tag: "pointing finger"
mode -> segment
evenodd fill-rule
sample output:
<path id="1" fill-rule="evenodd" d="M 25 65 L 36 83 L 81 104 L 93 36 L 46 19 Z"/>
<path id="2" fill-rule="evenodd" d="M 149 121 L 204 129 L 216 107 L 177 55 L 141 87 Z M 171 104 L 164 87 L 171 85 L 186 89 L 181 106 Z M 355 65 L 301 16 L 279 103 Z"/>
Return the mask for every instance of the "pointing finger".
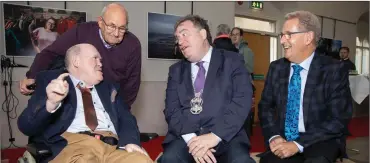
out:
<path id="1" fill-rule="evenodd" d="M 60 75 L 57 79 L 60 80 L 65 80 L 63 79 L 69 75 L 69 73 L 68 73 L 64 73 Z"/>

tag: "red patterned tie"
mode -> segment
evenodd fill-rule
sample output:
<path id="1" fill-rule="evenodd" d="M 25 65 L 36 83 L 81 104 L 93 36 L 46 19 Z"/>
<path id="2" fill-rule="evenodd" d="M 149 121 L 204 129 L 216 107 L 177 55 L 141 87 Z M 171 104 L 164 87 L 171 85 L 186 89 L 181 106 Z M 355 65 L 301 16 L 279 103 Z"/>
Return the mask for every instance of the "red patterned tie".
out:
<path id="1" fill-rule="evenodd" d="M 98 125 L 95 109 L 92 101 L 92 97 L 89 88 L 82 88 L 79 83 L 76 87 L 80 89 L 82 96 L 84 109 L 85 119 L 86 125 L 93 131 L 95 130 Z"/>

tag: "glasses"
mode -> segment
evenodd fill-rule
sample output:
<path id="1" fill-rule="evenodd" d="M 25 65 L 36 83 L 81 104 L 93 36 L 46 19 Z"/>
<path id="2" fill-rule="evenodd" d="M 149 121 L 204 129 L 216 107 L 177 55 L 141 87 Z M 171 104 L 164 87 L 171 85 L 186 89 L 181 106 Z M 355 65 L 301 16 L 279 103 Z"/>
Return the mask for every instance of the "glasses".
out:
<path id="1" fill-rule="evenodd" d="M 300 31 L 298 32 L 288 32 L 284 34 L 284 33 L 279 34 L 279 37 L 282 38 L 283 36 L 287 39 L 289 40 L 291 37 L 291 35 L 302 33 L 310 32 L 308 31 Z"/>
<path id="2" fill-rule="evenodd" d="M 114 25 L 107 25 L 103 18 L 101 18 L 103 22 L 107 28 L 107 29 L 108 32 L 112 32 L 116 31 L 117 27 L 118 29 L 118 30 L 121 34 L 125 33 L 128 29 L 128 27 L 123 26 L 125 27 L 118 27 Z"/>

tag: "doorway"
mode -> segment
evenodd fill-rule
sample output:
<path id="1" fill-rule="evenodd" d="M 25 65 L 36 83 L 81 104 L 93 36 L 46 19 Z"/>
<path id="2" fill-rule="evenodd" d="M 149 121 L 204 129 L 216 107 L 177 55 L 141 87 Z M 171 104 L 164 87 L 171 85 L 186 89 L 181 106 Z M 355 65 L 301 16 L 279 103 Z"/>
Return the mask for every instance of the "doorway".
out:
<path id="1" fill-rule="evenodd" d="M 270 64 L 271 56 L 274 52 L 275 56 L 277 51 L 275 47 L 277 46 L 276 37 L 272 36 L 264 35 L 258 34 L 260 33 L 255 33 L 244 31 L 243 38 L 248 43 L 248 47 L 253 51 L 254 55 L 254 77 L 255 77 L 253 82 L 256 89 L 255 94 L 254 123 L 258 122 L 259 121 L 258 116 L 258 103 L 260 102 L 261 96 L 264 86 L 265 80 L 268 70 Z"/>

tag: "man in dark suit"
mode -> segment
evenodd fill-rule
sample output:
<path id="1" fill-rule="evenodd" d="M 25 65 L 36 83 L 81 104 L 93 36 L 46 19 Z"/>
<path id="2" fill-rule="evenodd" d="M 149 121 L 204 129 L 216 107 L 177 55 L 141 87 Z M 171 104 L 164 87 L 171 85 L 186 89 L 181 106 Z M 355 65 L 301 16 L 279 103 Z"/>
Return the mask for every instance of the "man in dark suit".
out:
<path id="1" fill-rule="evenodd" d="M 168 132 L 163 143 L 164 152 L 160 163 L 190 162 L 205 163 L 217 162 L 250 163 L 254 163 L 254 161 L 249 155 L 250 143 L 246 133 L 242 127 L 245 120 L 251 108 L 252 92 L 251 83 L 248 72 L 244 66 L 243 57 L 237 53 L 213 48 L 210 45 L 212 40 L 207 23 L 203 18 L 195 15 L 188 15 L 177 22 L 175 26 L 175 34 L 179 47 L 186 59 L 179 61 L 170 67 L 166 92 L 165 108 L 164 112 L 166 120 L 168 124 Z"/>
<path id="2" fill-rule="evenodd" d="M 52 157 L 44 161 L 59 162 L 94 162 L 98 163 L 107 162 L 138 162 L 145 163 L 152 162 L 145 151 L 140 146 L 140 141 L 139 132 L 135 118 L 129 111 L 127 106 L 120 97 L 118 86 L 101 80 L 103 80 L 101 57 L 96 48 L 89 44 L 78 44 L 73 46 L 67 51 L 66 58 L 66 66 L 68 73 L 63 73 L 62 70 L 47 71 L 39 73 L 36 79 L 37 86 L 35 91 L 28 103 L 27 107 L 22 113 L 18 120 L 18 125 L 21 132 L 28 136 L 32 137 L 33 142 L 45 144 L 52 150 Z"/>
<path id="3" fill-rule="evenodd" d="M 265 141 L 270 149 L 262 155 L 260 163 L 303 163 L 301 162 L 326 163 L 335 162 L 345 149 L 345 138 L 347 131 L 347 126 L 352 115 L 352 104 L 349 86 L 348 76 L 344 64 L 327 56 L 323 56 L 315 51 L 317 41 L 320 37 L 321 27 L 318 18 L 312 13 L 305 11 L 296 11 L 286 15 L 281 37 L 281 43 L 284 49 L 285 57 L 271 63 L 267 76 L 261 100 L 259 104 L 259 117 Z"/>

